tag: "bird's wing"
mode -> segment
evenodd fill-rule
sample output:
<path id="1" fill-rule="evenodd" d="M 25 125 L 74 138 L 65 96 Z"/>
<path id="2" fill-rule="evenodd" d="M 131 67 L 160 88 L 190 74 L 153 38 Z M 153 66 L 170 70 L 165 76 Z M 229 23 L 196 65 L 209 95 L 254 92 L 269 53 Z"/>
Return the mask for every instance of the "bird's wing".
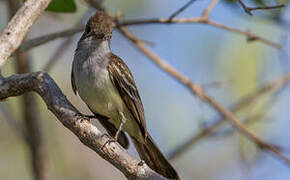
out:
<path id="1" fill-rule="evenodd" d="M 73 69 L 72 68 L 71 75 L 71 85 L 74 93 L 76 94 L 77 92 L 77 90 L 74 77 Z"/>
<path id="2" fill-rule="evenodd" d="M 92 111 L 90 107 L 88 106 L 92 112 L 93 112 L 96 117 L 111 136 L 115 136 L 117 129 L 108 121 L 107 117 L 97 114 L 93 111 Z M 128 149 L 129 147 L 129 141 L 125 133 L 121 132 L 120 133 L 118 138 L 118 142 L 122 145 L 123 148 Z M 71 72 L 71 83 L 73 91 L 76 95 L 77 91 L 77 88 L 75 82 L 73 70 Z"/>
<path id="3" fill-rule="evenodd" d="M 108 65 L 108 69 L 111 80 L 114 84 L 123 100 L 137 122 L 144 137 L 146 137 L 147 136 L 146 125 L 143 106 L 136 86 L 132 75 L 129 69 L 123 61 L 117 56 L 113 54 L 112 54 L 109 61 Z"/>

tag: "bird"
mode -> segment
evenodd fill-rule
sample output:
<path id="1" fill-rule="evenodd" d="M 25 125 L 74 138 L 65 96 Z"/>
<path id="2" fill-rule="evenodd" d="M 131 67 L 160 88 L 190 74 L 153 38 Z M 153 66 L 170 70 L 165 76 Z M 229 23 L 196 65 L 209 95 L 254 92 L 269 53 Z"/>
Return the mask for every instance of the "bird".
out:
<path id="1" fill-rule="evenodd" d="M 75 94 L 78 94 L 92 112 L 98 119 L 104 128 L 107 130 L 108 134 L 124 148 L 128 150 L 129 144 L 129 140 L 125 133 L 129 135 L 141 159 L 152 169 L 163 176 L 170 179 L 180 179 L 176 171 L 161 152 L 146 129 L 146 125 L 143 105 L 132 74 L 128 67 L 120 57 L 112 53 L 110 46 L 110 42 L 113 30 L 116 26 L 115 19 L 103 11 L 98 11 L 89 18 L 84 31 L 80 39 L 77 44 L 72 64 L 71 79 L 72 88 Z"/>

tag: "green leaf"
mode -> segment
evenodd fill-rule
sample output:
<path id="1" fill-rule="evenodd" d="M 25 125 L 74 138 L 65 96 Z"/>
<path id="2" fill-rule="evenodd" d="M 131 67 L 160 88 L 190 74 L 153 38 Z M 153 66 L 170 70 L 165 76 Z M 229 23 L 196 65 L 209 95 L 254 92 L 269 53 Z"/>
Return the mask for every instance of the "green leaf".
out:
<path id="1" fill-rule="evenodd" d="M 59 12 L 75 12 L 76 10 L 76 5 L 74 1 L 75 0 L 52 0 L 51 2 L 46 9 L 46 11 Z"/>

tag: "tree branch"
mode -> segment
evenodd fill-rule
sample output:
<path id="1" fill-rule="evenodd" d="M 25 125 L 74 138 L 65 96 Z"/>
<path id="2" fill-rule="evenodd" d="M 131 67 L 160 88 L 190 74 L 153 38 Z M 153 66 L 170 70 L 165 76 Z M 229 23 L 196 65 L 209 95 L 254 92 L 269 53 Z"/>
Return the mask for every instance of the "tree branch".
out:
<path id="1" fill-rule="evenodd" d="M 66 51 L 69 47 L 70 45 L 73 41 L 73 36 L 69 36 L 68 38 L 63 41 L 55 51 L 55 52 L 50 58 L 47 63 L 43 66 L 42 70 L 46 72 L 49 72 L 51 69 L 56 63 L 60 58 Z M 82 27 L 81 25 L 83 20 L 89 15 L 90 11 L 90 9 L 88 9 L 86 13 L 80 19 L 75 25 L 77 30 L 79 28 L 77 27 Z"/>
<path id="2" fill-rule="evenodd" d="M 9 56 L 18 48 L 25 36 L 28 31 L 37 18 L 44 10 L 47 7 L 51 0 L 27 0 L 23 5 L 17 12 L 6 27 L 3 30 L 0 36 L 0 67 L 2 67 Z"/>
<path id="3" fill-rule="evenodd" d="M 84 30 L 85 26 L 79 26 L 79 27 L 54 33 L 42 36 L 28 40 L 22 43 L 22 44 L 18 49 L 19 52 L 23 52 L 27 51 L 32 48 L 48 42 L 59 38 L 68 37 L 80 32 L 81 32 Z"/>
<path id="4" fill-rule="evenodd" d="M 119 26 L 143 25 L 146 24 L 170 24 L 183 23 L 181 24 L 191 23 L 206 24 L 221 29 L 245 36 L 246 36 L 248 41 L 259 41 L 265 44 L 280 50 L 283 50 L 283 48 L 280 44 L 267 39 L 248 31 L 244 31 L 237 28 L 221 24 L 208 19 L 204 17 L 195 17 L 191 18 L 174 18 L 170 20 L 169 18 L 158 18 L 139 20 L 130 20 L 124 21 L 119 23 Z"/>
<path id="5" fill-rule="evenodd" d="M 263 150 L 266 150 L 272 153 L 277 157 L 285 162 L 290 166 L 290 159 L 289 159 L 281 153 L 279 148 L 268 143 L 267 143 L 257 136 L 244 125 L 234 114 L 234 113 L 228 110 L 218 103 L 208 95 L 206 93 L 199 85 L 194 83 L 190 81 L 188 77 L 185 76 L 173 68 L 173 67 L 166 63 L 166 61 L 161 58 L 156 54 L 149 49 L 145 44 L 138 40 L 128 29 L 123 27 L 119 27 L 120 32 L 138 48 L 145 55 L 150 59 L 159 67 L 185 86 L 196 96 L 205 102 L 214 109 L 218 112 L 227 120 L 231 122 L 236 129 L 247 137 L 255 143 L 259 147 Z"/>
<path id="6" fill-rule="evenodd" d="M 175 17 L 183 11 L 188 7 L 194 2 L 197 0 L 191 0 L 189 1 L 183 6 L 172 14 L 169 18 L 169 19 L 173 19 Z"/>
<path id="7" fill-rule="evenodd" d="M 270 40 L 257 35 L 249 31 L 244 31 L 237 28 L 221 24 L 213 21 L 209 18 L 209 14 L 213 8 L 218 2 L 220 0 L 213 0 L 206 8 L 203 13 L 202 17 L 182 18 L 156 18 L 139 20 L 127 20 L 118 22 L 118 26 L 144 25 L 149 24 L 193 24 L 195 23 L 200 24 L 204 24 L 212 26 L 221 29 L 245 36 L 246 36 L 248 41 L 259 41 L 276 49 L 283 50 L 283 47 L 278 43 L 274 42 Z M 67 37 L 83 31 L 85 27 L 81 25 L 80 27 L 53 33 L 29 40 L 25 42 L 17 49 L 21 52 L 23 52 L 40 45 L 56 39 L 58 38 Z M 92 1 L 94 0 L 89 0 Z"/>
<path id="8" fill-rule="evenodd" d="M 252 14 L 253 16 L 252 11 L 259 10 L 264 10 L 277 9 L 285 7 L 285 5 L 281 4 L 282 5 L 268 6 L 252 7 L 248 7 L 242 0 L 238 0 L 238 2 L 243 8 L 246 13 L 252 16 Z"/>
<path id="9" fill-rule="evenodd" d="M 290 79 L 290 73 L 288 73 L 288 74 L 270 83 L 264 85 L 256 91 L 242 98 L 229 108 L 233 113 L 237 113 L 244 109 L 244 108 L 248 107 L 255 102 L 260 98 L 268 93 L 273 90 L 276 89 L 278 90 L 284 87 L 285 87 L 285 85 L 289 83 Z M 168 156 L 169 159 L 172 160 L 176 158 L 185 152 L 191 147 L 198 142 L 204 138 L 209 136 L 213 134 L 219 129 L 225 125 L 225 118 L 222 117 L 217 120 L 211 125 L 208 127 L 202 128 L 197 134 L 190 138 L 179 146 L 174 149 Z"/>
<path id="10" fill-rule="evenodd" d="M 136 179 L 140 180 L 151 179 L 166 180 L 155 172 L 150 169 L 144 162 L 137 159 L 128 154 L 119 144 L 113 142 L 103 146 L 109 139 L 109 137 L 104 135 L 100 130 L 90 123 L 90 121 L 85 117 L 81 116 L 79 111 L 70 103 L 52 78 L 47 73 L 39 72 L 34 73 L 24 74 L 18 75 L 20 74 L 13 75 L 7 78 L 0 77 L 0 100 L 3 99 L 14 96 L 18 96 L 31 91 L 38 93 L 46 104 L 49 110 L 57 117 L 60 122 L 77 136 L 82 143 L 94 151 L 117 168 L 129 179 Z"/>

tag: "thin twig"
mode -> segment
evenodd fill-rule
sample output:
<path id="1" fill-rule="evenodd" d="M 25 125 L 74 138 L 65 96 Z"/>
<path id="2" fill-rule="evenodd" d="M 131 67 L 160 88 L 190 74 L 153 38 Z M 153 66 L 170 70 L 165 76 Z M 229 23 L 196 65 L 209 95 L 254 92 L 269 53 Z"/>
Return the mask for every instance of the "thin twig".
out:
<path id="1" fill-rule="evenodd" d="M 243 8 L 246 13 L 252 16 L 252 14 L 253 16 L 252 11 L 259 10 L 264 10 L 277 9 L 285 7 L 286 6 L 282 4 L 280 5 L 268 6 L 252 7 L 248 7 L 242 0 L 238 0 L 239 3 Z"/>
<path id="2" fill-rule="evenodd" d="M 202 18 L 203 17 L 207 19 L 209 19 L 209 15 L 212 10 L 219 1 L 220 0 L 212 0 L 212 2 L 207 6 L 203 12 Z"/>
<path id="3" fill-rule="evenodd" d="M 273 9 L 277 9 L 285 7 L 284 3 L 283 5 L 282 3 L 281 5 L 269 6 L 254 7 L 249 7 L 247 8 L 251 11 L 258 10 L 266 10 Z"/>
<path id="4" fill-rule="evenodd" d="M 24 52 L 32 48 L 48 42 L 59 38 L 68 37 L 80 32 L 81 32 L 84 30 L 85 26 L 79 26 L 79 27 L 54 33 L 42 36 L 32 39 L 26 41 L 22 43 L 22 44 L 18 49 L 19 52 Z"/>
<path id="5" fill-rule="evenodd" d="M 259 41 L 265 44 L 280 50 L 283 50 L 283 48 L 280 44 L 254 34 L 252 32 L 246 31 L 241 30 L 237 28 L 221 24 L 208 19 L 204 17 L 199 17 L 195 18 L 173 18 L 172 20 L 165 18 L 148 19 L 142 20 L 130 20 L 124 21 L 119 23 L 119 26 L 129 26 L 134 25 L 153 24 L 162 24 L 185 23 L 194 23 L 205 24 L 213 26 L 217 28 L 226 30 L 235 33 L 245 36 L 246 36 L 248 41 Z"/>
<path id="6" fill-rule="evenodd" d="M 19 46 L 26 35 L 26 34 L 32 25 L 35 21 L 48 5 L 49 4 L 51 0 L 27 0 L 23 5 L 17 12 L 6 27 L 3 30 L 0 36 L 0 67 L 2 67 L 7 59 Z"/>
<path id="7" fill-rule="evenodd" d="M 204 89 L 213 88 L 214 88 L 226 85 L 232 82 L 232 80 L 219 80 L 217 81 L 210 82 L 208 83 L 202 84 L 202 86 Z"/>
<path id="8" fill-rule="evenodd" d="M 246 36 L 248 41 L 260 41 L 260 42 L 280 50 L 283 50 L 283 48 L 280 44 L 267 39 L 257 35 L 249 31 L 244 31 L 237 28 L 221 24 L 213 21 L 208 18 L 209 14 L 212 9 L 216 4 L 219 0 L 213 0 L 203 13 L 203 16 L 199 17 L 185 18 L 156 18 L 139 20 L 128 20 L 119 22 L 118 26 L 144 25 L 147 24 L 195 24 L 193 23 L 201 24 L 205 24 L 213 26 L 217 28 L 221 29 L 245 36 Z M 20 46 L 19 51 L 21 52 L 26 51 L 32 48 L 48 42 L 60 38 L 70 36 L 83 31 L 85 27 L 81 26 L 76 28 L 50 34 L 39 37 L 25 42 Z"/>
<path id="9" fill-rule="evenodd" d="M 73 41 L 73 38 L 71 37 L 67 39 L 62 42 L 55 51 L 54 53 L 49 59 L 45 65 L 41 69 L 46 72 L 49 72 L 52 68 L 59 60 L 69 47 Z"/>
<path id="10" fill-rule="evenodd" d="M 191 0 L 189 1 L 183 6 L 172 14 L 169 18 L 170 20 L 177 16 L 179 14 L 192 4 L 192 3 L 196 1 L 197 0 Z"/>
<path id="11" fill-rule="evenodd" d="M 255 102 L 260 98 L 265 95 L 269 92 L 275 89 L 279 90 L 286 86 L 285 85 L 289 83 L 290 79 L 290 73 L 288 73 L 288 74 L 270 83 L 266 84 L 257 90 L 250 94 L 245 97 L 243 97 L 233 105 L 229 108 L 233 113 L 237 113 L 247 107 L 248 107 Z M 225 118 L 221 118 L 217 120 L 214 123 L 208 127 L 203 128 L 195 135 L 188 140 L 183 143 L 175 149 L 170 153 L 169 154 L 168 158 L 172 160 L 176 158 L 182 154 L 195 144 L 204 138 L 209 136 L 216 132 L 219 129 L 225 125 Z"/>
<path id="12" fill-rule="evenodd" d="M 50 58 L 47 63 L 46 63 L 42 69 L 46 72 L 49 72 L 51 69 L 56 63 L 60 58 L 66 51 L 69 47 L 73 40 L 73 36 L 69 36 L 66 40 L 63 41 L 55 51 L 55 52 Z M 86 13 L 83 16 L 76 24 L 76 28 L 80 27 L 83 20 L 89 15 L 90 11 L 90 9 L 88 9 Z"/>
<path id="13" fill-rule="evenodd" d="M 173 18 L 171 21 L 167 18 L 143 19 L 145 20 L 128 20 L 120 22 L 119 22 L 118 26 L 144 25 L 145 24 L 183 24 L 190 23 L 188 24 L 195 23 L 206 24 L 235 33 L 242 35 L 247 37 L 248 41 L 259 41 L 272 47 L 276 48 L 280 50 L 283 50 L 282 46 L 278 43 L 272 41 L 262 37 L 254 34 L 251 32 L 247 31 L 243 31 L 239 29 L 221 24 L 215 22 L 210 20 L 207 20 L 203 17 L 199 17 L 195 18 Z M 58 32 L 42 36 L 29 40 L 28 40 L 21 45 L 18 50 L 22 52 L 26 51 L 43 44 L 56 39 L 71 36 L 75 34 L 83 31 L 85 27 L 81 26 L 76 28 Z"/>
<path id="14" fill-rule="evenodd" d="M 283 155 L 277 147 L 270 144 L 264 141 L 257 136 L 244 125 L 233 113 L 222 106 L 209 96 L 206 93 L 200 86 L 190 81 L 188 77 L 185 76 L 176 70 L 171 66 L 167 64 L 165 60 L 161 59 L 158 55 L 153 52 L 134 36 L 128 29 L 123 27 L 119 27 L 120 32 L 127 38 L 145 55 L 150 59 L 159 67 L 185 86 L 196 96 L 205 102 L 222 115 L 227 120 L 231 122 L 238 131 L 242 133 L 251 140 L 259 146 L 262 150 L 266 150 L 271 152 L 284 161 L 288 164 L 290 164 L 290 159 Z"/>

